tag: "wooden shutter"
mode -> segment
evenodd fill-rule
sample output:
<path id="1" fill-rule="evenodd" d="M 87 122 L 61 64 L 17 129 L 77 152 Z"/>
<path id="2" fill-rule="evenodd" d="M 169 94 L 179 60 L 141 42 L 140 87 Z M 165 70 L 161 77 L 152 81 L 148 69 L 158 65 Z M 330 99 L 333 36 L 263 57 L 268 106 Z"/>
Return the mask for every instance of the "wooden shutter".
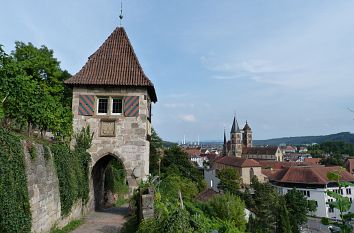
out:
<path id="1" fill-rule="evenodd" d="M 128 97 L 124 97 L 124 115 L 127 117 L 135 117 L 139 115 L 139 96 L 126 96 Z"/>
<path id="2" fill-rule="evenodd" d="M 94 95 L 80 95 L 79 98 L 79 103 L 78 114 L 81 115 L 88 116 L 92 116 L 94 112 L 94 104 L 95 100 Z"/>

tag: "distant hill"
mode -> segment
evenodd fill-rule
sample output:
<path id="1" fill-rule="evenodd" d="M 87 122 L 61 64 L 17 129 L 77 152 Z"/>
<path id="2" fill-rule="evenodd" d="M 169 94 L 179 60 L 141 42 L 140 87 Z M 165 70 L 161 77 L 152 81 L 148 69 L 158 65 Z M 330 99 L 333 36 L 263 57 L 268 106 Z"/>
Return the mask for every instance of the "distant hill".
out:
<path id="1" fill-rule="evenodd" d="M 341 141 L 354 144 L 354 134 L 353 134 L 349 132 L 342 132 L 340 133 L 327 135 L 319 136 L 309 136 L 289 137 L 277 138 L 273 139 L 261 140 L 254 140 L 254 145 L 278 145 L 284 143 L 282 144 L 293 145 L 307 144 L 316 143 L 321 143 L 327 141 Z"/>

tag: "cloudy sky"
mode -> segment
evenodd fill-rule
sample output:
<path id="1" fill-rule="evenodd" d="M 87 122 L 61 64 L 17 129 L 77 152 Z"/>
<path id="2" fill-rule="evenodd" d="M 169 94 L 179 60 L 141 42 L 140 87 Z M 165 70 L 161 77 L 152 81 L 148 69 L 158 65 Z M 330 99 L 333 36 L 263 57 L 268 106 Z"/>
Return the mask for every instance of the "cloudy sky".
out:
<path id="1" fill-rule="evenodd" d="M 153 125 L 164 140 L 179 141 L 186 135 L 187 140 L 196 140 L 199 134 L 201 140 L 222 140 L 224 126 L 228 132 L 235 112 L 241 127 L 247 119 L 253 130 L 255 139 L 263 139 L 286 136 L 320 135 L 354 130 L 354 114 L 347 109 L 354 109 L 354 1 L 296 0 L 250 0 L 193 0 L 123 0 L 124 19 L 123 24 L 126 30 L 145 72 L 155 85 L 158 97 L 158 101 L 153 110 Z M 0 44 L 4 45 L 6 51 L 12 51 L 15 41 L 31 42 L 38 46 L 43 44 L 54 50 L 56 56 L 61 62 L 61 67 L 74 74 L 83 66 L 87 59 L 102 43 L 119 24 L 120 0 L 105 0 L 2 0 L 0 19 Z"/>

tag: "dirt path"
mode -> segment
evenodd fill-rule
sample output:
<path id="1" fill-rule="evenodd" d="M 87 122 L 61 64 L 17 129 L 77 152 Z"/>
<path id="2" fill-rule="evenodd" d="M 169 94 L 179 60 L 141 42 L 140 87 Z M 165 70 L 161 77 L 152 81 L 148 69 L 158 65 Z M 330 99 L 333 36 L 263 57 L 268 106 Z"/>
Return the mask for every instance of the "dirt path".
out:
<path id="1" fill-rule="evenodd" d="M 115 233 L 119 232 L 123 225 L 126 220 L 125 216 L 127 216 L 128 212 L 128 208 L 127 205 L 118 208 L 114 207 L 106 209 L 101 212 L 93 212 L 84 218 L 84 223 L 80 227 L 73 231 L 73 233 Z"/>

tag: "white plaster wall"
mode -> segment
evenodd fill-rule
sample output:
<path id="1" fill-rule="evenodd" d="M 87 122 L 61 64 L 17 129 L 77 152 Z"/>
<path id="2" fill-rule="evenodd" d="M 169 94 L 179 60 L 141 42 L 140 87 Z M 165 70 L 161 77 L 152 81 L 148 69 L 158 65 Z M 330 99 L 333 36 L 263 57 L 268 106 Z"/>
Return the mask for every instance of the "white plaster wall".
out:
<path id="1" fill-rule="evenodd" d="M 315 189 L 309 189 L 297 188 L 297 190 L 302 191 L 310 191 L 310 197 L 307 197 L 308 200 L 312 200 L 317 201 L 318 204 L 317 209 L 314 215 L 318 217 L 323 217 L 340 219 L 339 211 L 335 209 L 334 208 L 334 213 L 329 213 L 328 211 L 329 207 L 327 203 L 329 198 L 333 199 L 326 194 L 326 190 L 334 191 L 332 190 L 337 189 L 338 189 L 338 187 L 336 188 L 331 188 L 323 189 L 325 188 L 319 189 L 321 188 Z M 283 187 L 279 186 L 275 186 L 279 192 L 280 194 L 285 195 L 288 191 L 292 189 L 292 188 Z M 354 196 L 353 194 L 354 188 L 350 186 L 351 192 L 351 194 L 346 194 L 346 192 L 344 188 L 343 196 L 345 196 L 354 200 Z M 353 203 L 349 212 L 354 212 L 354 206 Z"/>

